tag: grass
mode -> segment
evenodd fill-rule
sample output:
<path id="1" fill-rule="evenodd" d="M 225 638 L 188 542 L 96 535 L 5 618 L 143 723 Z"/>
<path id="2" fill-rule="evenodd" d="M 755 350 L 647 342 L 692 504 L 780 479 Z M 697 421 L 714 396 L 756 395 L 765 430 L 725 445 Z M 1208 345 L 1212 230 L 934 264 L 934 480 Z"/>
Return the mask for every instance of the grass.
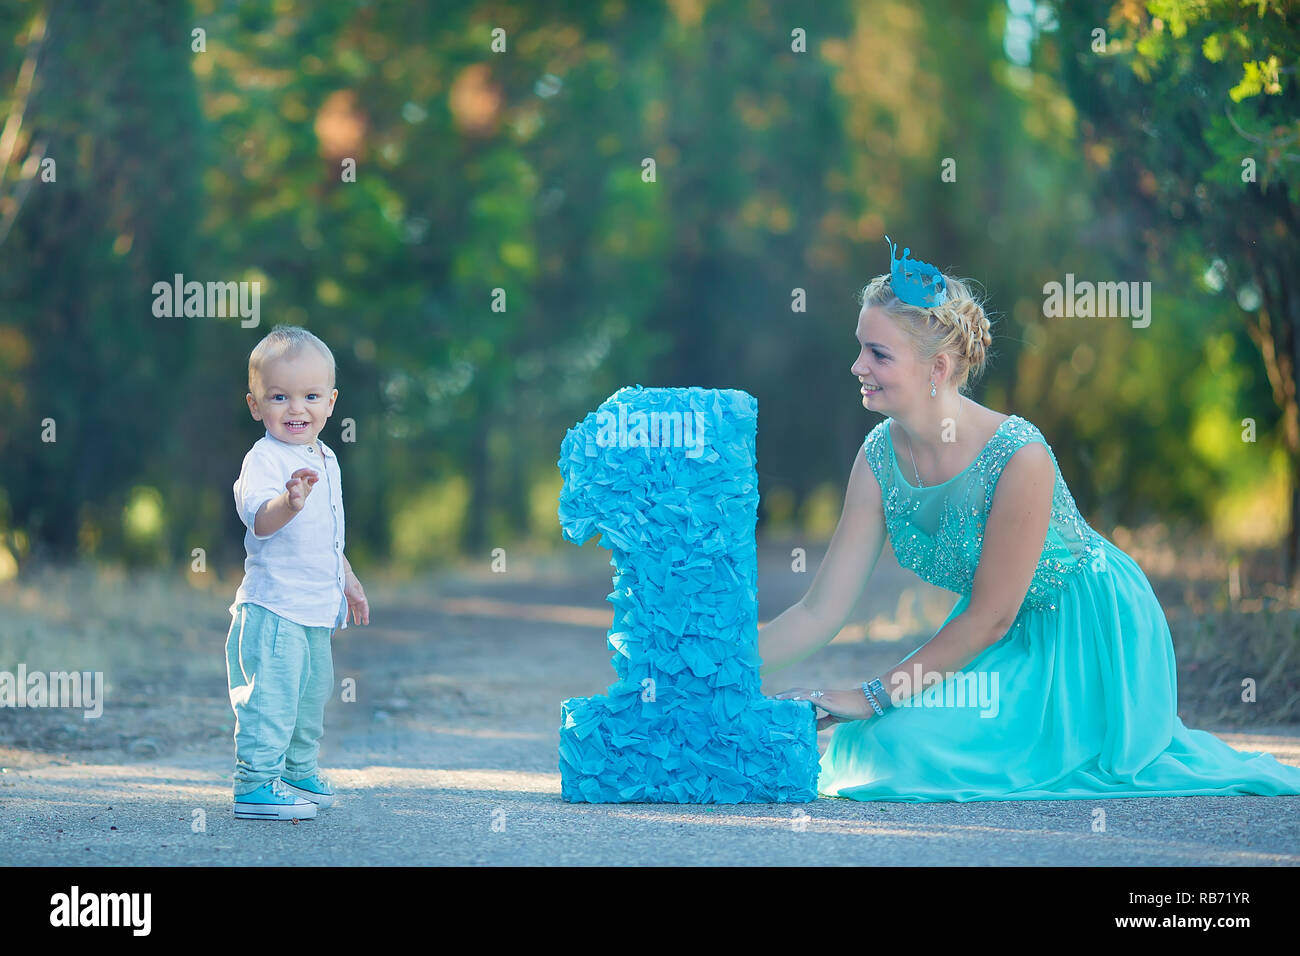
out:
<path id="1" fill-rule="evenodd" d="M 1166 611 L 1177 658 L 1180 709 L 1195 721 L 1239 726 L 1300 723 L 1300 592 L 1285 587 L 1279 551 L 1260 551 L 1242 555 L 1236 566 L 1216 548 L 1190 536 L 1172 536 L 1157 525 L 1134 533 L 1119 529 L 1110 538 L 1140 564 Z"/>

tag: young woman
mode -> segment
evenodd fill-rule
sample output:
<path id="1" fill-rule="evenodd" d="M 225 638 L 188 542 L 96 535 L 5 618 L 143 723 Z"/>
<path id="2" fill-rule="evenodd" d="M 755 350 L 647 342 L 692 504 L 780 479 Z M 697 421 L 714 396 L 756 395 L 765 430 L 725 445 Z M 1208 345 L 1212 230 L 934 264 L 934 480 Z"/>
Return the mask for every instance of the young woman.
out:
<path id="1" fill-rule="evenodd" d="M 1031 422 L 982 407 L 961 393 L 970 378 L 982 372 L 991 340 L 988 318 L 965 284 L 906 256 L 863 288 L 856 335 L 862 348 L 851 370 L 860 383 L 864 407 L 889 416 L 872 430 L 854 461 L 841 519 L 807 595 L 758 632 L 764 675 L 782 669 L 829 643 L 843 626 L 875 567 L 887 533 L 898 560 L 925 580 L 962 595 L 938 633 L 889 671 L 848 689 L 791 689 L 778 697 L 811 700 L 820 708 L 819 728 L 836 725 L 820 766 L 819 792 L 859 800 L 953 801 L 1215 794 L 1299 794 L 1300 771 L 1262 753 L 1236 751 L 1208 732 L 1187 729 L 1178 716 L 1175 659 L 1168 623 L 1145 575 L 1133 559 L 1083 521 L 1045 438 Z"/>

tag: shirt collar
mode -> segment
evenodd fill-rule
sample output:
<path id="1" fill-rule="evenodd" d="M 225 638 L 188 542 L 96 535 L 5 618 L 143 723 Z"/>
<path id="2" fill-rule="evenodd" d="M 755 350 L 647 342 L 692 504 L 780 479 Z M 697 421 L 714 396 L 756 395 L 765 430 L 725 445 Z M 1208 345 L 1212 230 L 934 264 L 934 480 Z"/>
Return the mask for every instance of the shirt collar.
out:
<path id="1" fill-rule="evenodd" d="M 313 455 L 308 446 L 298 445 L 282 441 L 276 437 L 267 429 L 265 432 L 265 437 L 275 444 L 281 447 L 291 449 L 302 454 Z M 336 458 L 334 453 L 323 441 L 318 438 L 317 442 L 323 450 L 325 458 Z"/>

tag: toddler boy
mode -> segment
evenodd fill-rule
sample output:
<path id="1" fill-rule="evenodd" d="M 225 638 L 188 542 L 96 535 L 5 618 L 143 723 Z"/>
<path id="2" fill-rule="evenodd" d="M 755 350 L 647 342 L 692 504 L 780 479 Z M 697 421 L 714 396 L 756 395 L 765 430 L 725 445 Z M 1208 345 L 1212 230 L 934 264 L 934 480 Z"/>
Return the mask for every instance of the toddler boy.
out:
<path id="1" fill-rule="evenodd" d="M 259 342 L 250 355 L 248 405 L 253 418 L 263 423 L 267 432 L 247 453 L 233 488 L 236 507 L 245 527 L 245 573 L 230 609 L 233 616 L 226 647 L 230 699 L 235 715 L 234 815 L 241 819 L 308 819 L 334 802 L 334 790 L 316 766 L 325 707 L 334 687 L 331 645 L 334 628 L 346 628 L 349 608 L 356 624 L 368 624 L 369 612 L 364 592 L 344 554 L 344 514 L 338 458 L 318 437 L 337 399 L 334 356 L 319 338 L 301 327 L 279 325 Z M 313 494 L 313 487 L 323 479 L 325 488 Z"/>

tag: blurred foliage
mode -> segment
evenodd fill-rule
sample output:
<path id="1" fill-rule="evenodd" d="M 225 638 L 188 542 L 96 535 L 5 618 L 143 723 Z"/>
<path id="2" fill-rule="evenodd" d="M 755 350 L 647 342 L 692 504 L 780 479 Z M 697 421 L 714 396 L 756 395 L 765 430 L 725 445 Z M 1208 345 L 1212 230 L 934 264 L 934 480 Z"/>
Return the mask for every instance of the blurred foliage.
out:
<path id="1" fill-rule="evenodd" d="M 1300 268 L 1296 197 L 1300 184 L 1300 96 L 1293 78 L 1300 53 L 1295 4 L 1263 0 L 1154 0 L 1147 5 L 1088 0 L 1059 4 L 1060 28 L 1046 45 L 1059 61 L 1066 89 L 1080 110 L 1080 131 L 1088 188 L 1097 206 L 1098 231 L 1112 247 L 1112 261 L 1122 268 L 1149 275 L 1184 343 L 1166 336 L 1159 352 L 1137 366 L 1148 382 L 1175 401 L 1144 395 L 1118 431 L 1144 463 L 1133 462 L 1105 494 L 1127 493 L 1158 501 L 1159 486 L 1173 484 L 1178 511 L 1213 515 L 1221 536 L 1241 545 L 1275 541 L 1284 531 L 1292 580 L 1300 584 L 1300 413 L 1300 301 L 1294 284 Z M 1174 463 L 1189 452 L 1198 467 L 1190 472 Z M 1249 486 L 1261 508 L 1242 505 Z M 1241 440 L 1253 423 L 1258 441 Z M 1145 341 L 1159 337 L 1154 320 Z"/>
<path id="2" fill-rule="evenodd" d="M 225 565 L 243 558 L 230 488 L 245 450 L 264 432 L 245 406 L 247 353 L 276 322 L 306 325 L 334 350 L 340 399 L 323 436 L 343 461 L 349 555 L 420 564 L 524 541 L 558 543 L 556 458 L 563 431 L 623 384 L 744 388 L 760 400 L 759 470 L 765 520 L 779 533 L 825 535 L 836 517 L 853 456 L 870 427 L 851 374 L 857 290 L 888 265 L 885 232 L 947 270 L 976 278 L 988 294 L 996 342 L 978 400 L 1030 418 L 1048 435 L 1079 503 L 1098 526 L 1178 515 L 1255 544 L 1277 538 L 1274 506 L 1296 482 L 1267 450 L 1285 444 L 1287 393 L 1267 364 L 1249 315 L 1296 305 L 1267 288 L 1270 277 L 1295 275 L 1294 192 L 1295 40 L 1274 4 L 1257 4 L 844 0 L 809 5 L 750 0 L 540 4 L 207 0 L 153 5 L 14 0 L 0 5 L 0 110 L 15 130 L 0 154 L 0 370 L 0 531 L 18 556 L 85 553 L 180 566 L 197 546 Z M 1100 281 L 1155 279 L 1154 321 L 1043 318 L 1043 285 L 1069 274 Z M 178 274 L 191 281 L 260 281 L 261 324 L 245 329 L 238 317 L 154 318 L 152 285 Z M 1257 184 L 1240 184 L 1241 137 L 1263 139 Z M 1258 421 L 1259 444 L 1235 442 L 1243 416 Z M 39 156 L 57 160 L 56 183 L 33 177 Z M 1252 310 L 1236 291 L 1253 280 L 1264 303 Z M 1090 49 L 1095 27 L 1114 35 L 1106 55 Z"/>

